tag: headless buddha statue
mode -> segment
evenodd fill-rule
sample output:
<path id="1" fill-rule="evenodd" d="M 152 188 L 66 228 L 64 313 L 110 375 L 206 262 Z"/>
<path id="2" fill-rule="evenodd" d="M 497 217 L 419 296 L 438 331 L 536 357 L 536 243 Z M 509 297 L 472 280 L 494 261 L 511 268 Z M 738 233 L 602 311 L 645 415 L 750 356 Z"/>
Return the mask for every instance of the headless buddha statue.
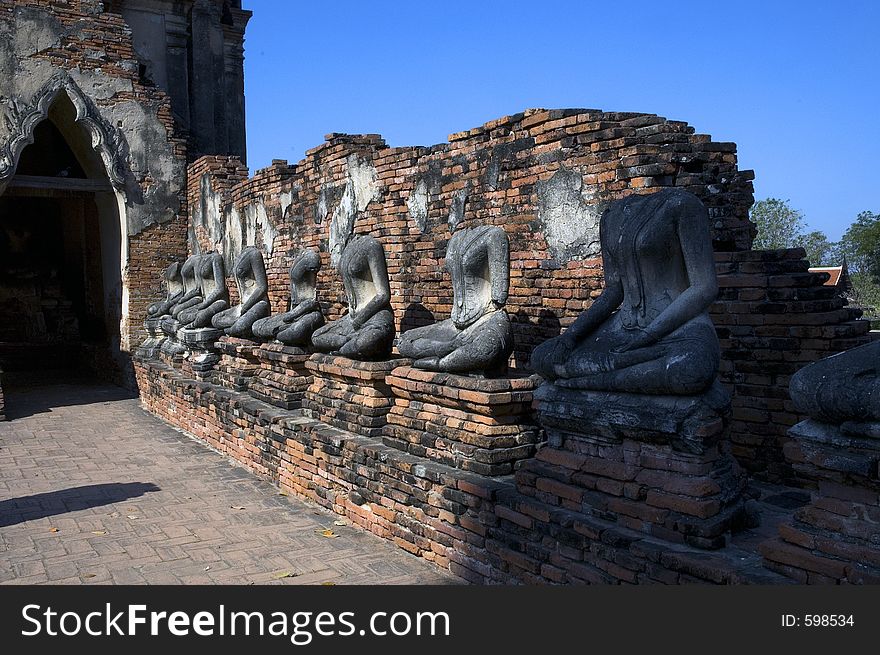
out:
<path id="1" fill-rule="evenodd" d="M 255 321 L 252 330 L 255 337 L 268 341 L 275 340 L 287 346 L 305 347 L 309 345 L 313 332 L 324 324 L 324 318 L 317 300 L 317 275 L 321 265 L 320 255 L 313 249 L 304 249 L 294 259 L 289 272 L 290 284 L 290 296 L 289 311 Z"/>
<path id="2" fill-rule="evenodd" d="M 695 195 L 675 188 L 648 195 L 634 195 L 611 204 L 600 220 L 600 236 L 606 286 L 599 298 L 560 336 L 543 343 L 533 353 L 530 364 L 535 371 L 561 387 L 649 394 L 690 395 L 705 391 L 715 382 L 720 358 L 719 342 L 707 311 L 718 292 L 707 209 Z"/>
<path id="3" fill-rule="evenodd" d="M 390 304 L 391 295 L 384 250 L 380 242 L 368 235 L 353 236 L 342 253 L 338 267 L 345 288 L 349 309 L 343 317 L 316 330 L 312 336 L 312 343 L 316 351 L 335 354 L 359 360 L 376 360 L 388 357 L 391 351 L 395 334 L 393 311 Z"/>
<path id="4" fill-rule="evenodd" d="M 401 355 L 415 359 L 413 366 L 427 370 L 457 373 L 498 374 L 505 372 L 512 345 L 510 321 L 503 307 L 507 300 L 509 281 L 509 243 L 507 235 L 502 228 L 493 226 L 457 230 L 450 240 L 446 256 L 446 267 L 452 277 L 453 303 L 451 318 L 433 325 L 412 329 L 402 335 L 398 347 Z"/>
<path id="5" fill-rule="evenodd" d="M 184 286 L 181 272 L 182 264 L 179 262 L 175 262 L 167 267 L 164 274 L 164 278 L 166 285 L 166 297 L 163 301 L 159 301 L 149 306 L 147 310 L 147 319 L 158 318 L 167 315 L 175 304 L 184 296 Z"/>
<path id="6" fill-rule="evenodd" d="M 202 300 L 197 270 L 201 255 L 193 255 L 186 259 L 180 269 L 183 288 L 183 293 L 161 318 L 160 324 L 163 332 L 169 337 L 174 338 L 178 329 L 182 326 L 179 317 L 181 313 L 199 304 Z"/>
<path id="7" fill-rule="evenodd" d="M 200 256 L 196 269 L 200 292 L 200 302 L 180 312 L 177 317 L 181 325 L 186 328 L 194 329 L 211 327 L 211 320 L 215 315 L 228 308 L 228 291 L 226 287 L 223 259 L 219 253 L 210 252 Z"/>
<path id="8" fill-rule="evenodd" d="M 252 327 L 256 320 L 269 316 L 270 310 L 268 295 L 268 283 L 262 254 L 258 248 L 251 246 L 243 249 L 235 261 L 233 271 L 239 294 L 240 303 L 234 307 L 216 313 L 211 320 L 213 327 L 224 330 L 227 335 L 242 338 L 252 338 Z"/>

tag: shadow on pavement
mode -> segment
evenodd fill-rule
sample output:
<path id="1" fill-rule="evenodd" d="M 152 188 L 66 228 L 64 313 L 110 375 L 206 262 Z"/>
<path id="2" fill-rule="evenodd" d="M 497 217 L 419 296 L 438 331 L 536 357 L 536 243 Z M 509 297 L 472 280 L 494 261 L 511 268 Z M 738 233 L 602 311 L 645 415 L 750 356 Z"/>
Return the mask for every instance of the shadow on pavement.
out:
<path id="1" fill-rule="evenodd" d="M 3 389 L 5 396 L 5 411 L 7 420 L 12 421 L 37 414 L 51 412 L 54 408 L 77 405 L 86 405 L 138 398 L 135 392 L 95 378 L 75 370 L 47 370 L 43 371 L 13 372 L 5 373 L 3 379 Z"/>
<path id="2" fill-rule="evenodd" d="M 161 490 L 158 486 L 152 483 L 133 482 L 131 483 L 110 483 L 90 485 L 43 493 L 0 501 L 0 527 L 7 527 L 23 522 L 111 504 L 127 500 Z"/>

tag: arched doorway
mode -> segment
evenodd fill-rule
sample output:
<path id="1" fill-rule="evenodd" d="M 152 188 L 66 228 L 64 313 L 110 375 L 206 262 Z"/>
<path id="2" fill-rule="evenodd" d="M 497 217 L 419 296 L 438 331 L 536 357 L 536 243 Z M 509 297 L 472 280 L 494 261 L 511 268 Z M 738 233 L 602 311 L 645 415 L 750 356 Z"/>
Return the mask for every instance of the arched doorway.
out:
<path id="1" fill-rule="evenodd" d="M 103 160 L 93 146 L 95 137 L 78 119 L 77 108 L 63 87 L 56 92 L 31 132 L 32 142 L 20 151 L 14 173 L 0 196 L 0 363 L 5 370 L 65 369 L 91 370 L 108 380 L 120 380 L 125 362 L 120 352 L 120 326 L 123 294 L 122 275 L 125 247 L 118 192 L 112 185 Z"/>

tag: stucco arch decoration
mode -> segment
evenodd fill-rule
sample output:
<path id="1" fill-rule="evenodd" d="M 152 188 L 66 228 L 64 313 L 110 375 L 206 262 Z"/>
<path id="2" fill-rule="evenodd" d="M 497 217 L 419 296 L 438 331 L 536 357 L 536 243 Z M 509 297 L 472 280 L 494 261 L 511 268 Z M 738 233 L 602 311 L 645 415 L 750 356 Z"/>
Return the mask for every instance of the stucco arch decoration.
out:
<path id="1" fill-rule="evenodd" d="M 14 99 L 0 98 L 5 106 L 4 120 L 7 133 L 12 136 L 4 143 L 0 144 L 0 195 L 16 171 L 20 155 L 25 147 L 33 142 L 35 127 L 48 117 L 49 110 L 61 93 L 66 93 L 76 111 L 75 122 L 84 128 L 91 138 L 91 145 L 101 158 L 111 186 L 127 201 L 132 199 L 132 176 L 126 165 L 128 145 L 123 134 L 101 116 L 94 104 L 66 72 L 54 74 L 36 93 L 31 104 L 24 106 Z"/>

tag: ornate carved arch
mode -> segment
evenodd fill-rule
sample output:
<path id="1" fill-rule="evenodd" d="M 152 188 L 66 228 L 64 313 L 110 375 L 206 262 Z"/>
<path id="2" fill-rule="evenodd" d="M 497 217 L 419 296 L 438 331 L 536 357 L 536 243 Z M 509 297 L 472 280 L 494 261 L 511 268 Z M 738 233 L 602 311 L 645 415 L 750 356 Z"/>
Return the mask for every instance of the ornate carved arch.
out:
<path id="1" fill-rule="evenodd" d="M 21 154 L 25 147 L 33 142 L 35 127 L 47 117 L 50 108 L 61 92 L 65 92 L 76 110 L 75 122 L 85 128 L 91 139 L 91 145 L 101 158 L 110 182 L 114 188 L 124 194 L 131 176 L 126 164 L 128 145 L 124 135 L 101 116 L 92 100 L 88 98 L 67 73 L 61 72 L 49 79 L 38 91 L 29 105 L 23 106 L 14 99 L 7 99 L 4 120 L 10 136 L 8 141 L 0 145 L 0 194 L 14 174 Z"/>

